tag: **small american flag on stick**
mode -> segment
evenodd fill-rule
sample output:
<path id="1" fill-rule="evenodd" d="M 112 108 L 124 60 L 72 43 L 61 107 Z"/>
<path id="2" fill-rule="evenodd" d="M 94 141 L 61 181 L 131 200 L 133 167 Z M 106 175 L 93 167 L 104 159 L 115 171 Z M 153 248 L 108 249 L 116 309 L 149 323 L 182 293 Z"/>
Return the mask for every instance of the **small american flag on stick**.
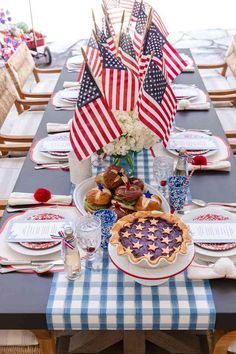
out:
<path id="1" fill-rule="evenodd" d="M 103 89 L 108 103 L 112 110 L 132 111 L 133 110 L 137 100 L 139 91 L 139 81 L 136 75 L 133 73 L 112 54 L 108 49 L 101 45 L 100 44 L 100 49 L 103 63 L 102 82 Z"/>
<path id="2" fill-rule="evenodd" d="M 164 145 L 166 146 L 169 138 L 171 126 L 176 113 L 177 106 L 177 102 L 173 91 L 171 87 L 168 82 L 168 77 L 166 76 L 164 59 L 163 61 L 161 69 L 151 58 L 140 92 L 137 105 L 138 105 L 138 109 L 139 119 L 162 140 Z"/>
<path id="3" fill-rule="evenodd" d="M 149 4 L 145 2 L 144 5 L 146 14 L 148 14 L 151 9 L 152 11 L 152 21 L 154 25 L 158 28 L 165 38 L 166 37 L 167 37 L 169 33 L 168 32 L 161 18 L 157 12 L 157 11 L 152 8 Z"/>
<path id="4" fill-rule="evenodd" d="M 96 78 L 100 76 L 102 72 L 102 63 L 99 48 L 97 43 L 95 39 L 91 36 L 87 45 L 85 51 L 88 61 L 88 63 L 92 72 L 94 77 Z M 85 62 L 83 62 L 79 75 L 77 80 L 80 82 L 82 78 L 85 66 Z"/>
<path id="5" fill-rule="evenodd" d="M 118 50 L 120 59 L 125 66 L 126 66 L 137 75 L 139 75 L 139 67 L 136 56 L 131 37 L 129 33 L 125 33 L 123 32 L 120 39 L 119 48 Z"/>
<path id="6" fill-rule="evenodd" d="M 100 39 L 101 43 L 109 48 L 113 55 L 116 55 L 117 53 L 117 52 L 114 41 L 109 25 L 108 21 L 106 17 L 104 17 L 102 34 L 100 37 Z"/>
<path id="7" fill-rule="evenodd" d="M 153 24 L 147 30 L 145 37 L 143 46 L 143 50 L 140 61 L 140 76 L 143 76 L 148 65 L 152 51 L 154 54 L 153 61 L 162 66 L 162 58 L 166 59 L 165 60 L 166 68 L 169 79 L 173 80 L 180 74 L 187 65 L 187 64 L 182 58 L 177 51 L 167 40 L 162 34 L 158 28 Z"/>
<path id="8" fill-rule="evenodd" d="M 148 17 L 145 12 L 143 8 L 141 6 L 139 13 L 135 28 L 134 36 L 133 40 L 133 44 L 137 57 L 139 57 L 143 42 L 143 40 L 145 33 L 147 25 Z"/>
<path id="9" fill-rule="evenodd" d="M 110 142 L 119 137 L 123 133 L 119 125 L 109 107 L 105 99 L 97 85 L 92 75 L 88 65 L 86 56 L 83 50 L 82 51 L 85 61 L 85 67 L 75 111 L 72 123 L 70 135 L 70 141 L 73 149 L 78 159 L 82 160 L 90 156 L 95 152 L 103 147 Z"/>
<path id="10" fill-rule="evenodd" d="M 120 19 L 124 10 L 125 10 L 126 14 L 126 19 L 124 20 L 128 21 L 132 10 L 133 5 L 133 1 L 131 0 L 105 0 L 107 1 L 103 1 L 104 6 L 109 15 L 110 20 L 113 25 L 115 24 L 119 24 L 120 23 Z"/>

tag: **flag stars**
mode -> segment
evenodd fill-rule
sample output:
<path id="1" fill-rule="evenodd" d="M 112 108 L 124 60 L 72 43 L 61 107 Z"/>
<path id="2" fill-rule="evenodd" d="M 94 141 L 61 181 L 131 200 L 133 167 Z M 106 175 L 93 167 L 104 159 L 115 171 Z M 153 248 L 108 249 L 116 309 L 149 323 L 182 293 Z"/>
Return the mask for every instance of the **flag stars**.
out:
<path id="1" fill-rule="evenodd" d="M 138 250 L 142 247 L 144 246 L 138 242 L 135 243 L 133 243 L 133 248 L 138 249 Z"/>
<path id="2" fill-rule="evenodd" d="M 152 251 L 154 251 L 158 248 L 154 243 L 149 245 L 148 244 L 148 249 Z"/>

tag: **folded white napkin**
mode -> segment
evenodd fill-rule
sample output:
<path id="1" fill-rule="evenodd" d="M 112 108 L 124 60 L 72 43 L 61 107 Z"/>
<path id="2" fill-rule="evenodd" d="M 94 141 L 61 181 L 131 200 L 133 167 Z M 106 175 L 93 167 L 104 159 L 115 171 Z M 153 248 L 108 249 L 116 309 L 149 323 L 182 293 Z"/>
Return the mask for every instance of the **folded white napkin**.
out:
<path id="1" fill-rule="evenodd" d="M 182 99 L 184 100 L 179 100 L 177 105 L 177 109 L 178 111 L 185 110 L 209 110 L 210 108 L 210 103 L 208 102 L 197 102 L 193 103 L 187 100 L 188 99 Z"/>
<path id="2" fill-rule="evenodd" d="M 220 161 L 210 162 L 206 165 L 193 165 L 189 163 L 188 166 L 189 170 L 192 171 L 193 169 L 197 170 L 201 170 L 218 171 L 222 171 L 227 172 L 231 171 L 231 165 L 230 161 L 226 161 L 226 160 L 224 161 Z"/>
<path id="3" fill-rule="evenodd" d="M 13 192 L 10 196 L 8 203 L 10 206 L 25 205 L 40 204 L 42 203 L 38 202 L 34 199 L 34 195 L 33 193 L 29 193 Z M 72 202 L 72 196 L 60 195 L 52 195 L 52 197 L 45 203 L 43 204 L 55 204 L 70 205 Z"/>
<path id="4" fill-rule="evenodd" d="M 71 118 L 68 122 L 69 123 L 64 124 L 60 123 L 47 123 L 47 132 L 50 133 L 54 133 L 65 132 L 70 131 L 70 127 L 72 120 Z"/>
<path id="5" fill-rule="evenodd" d="M 194 66 L 188 65 L 188 66 L 184 68 L 183 72 L 195 72 L 195 70 Z"/>
<path id="6" fill-rule="evenodd" d="M 76 81 L 75 82 L 73 81 L 74 82 L 66 81 L 63 83 L 63 88 L 69 88 L 73 87 L 77 88 L 78 87 L 79 89 L 80 83 Z"/>
<path id="7" fill-rule="evenodd" d="M 231 259 L 224 257 L 223 257 L 219 259 L 213 264 L 207 265 L 201 265 L 195 262 L 194 261 L 188 269 L 188 278 L 193 280 L 206 279 L 225 278 L 236 279 L 236 267 Z"/>

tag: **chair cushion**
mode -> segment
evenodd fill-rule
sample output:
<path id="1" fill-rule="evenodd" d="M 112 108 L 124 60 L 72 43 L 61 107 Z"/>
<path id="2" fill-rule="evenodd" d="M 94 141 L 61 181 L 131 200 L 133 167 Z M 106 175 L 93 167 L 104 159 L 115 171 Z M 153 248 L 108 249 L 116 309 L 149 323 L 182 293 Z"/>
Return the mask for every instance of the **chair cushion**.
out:
<path id="1" fill-rule="evenodd" d="M 0 199 L 3 200 L 8 199 L 14 187 L 25 159 L 26 158 L 20 157 L 22 158 L 1 158 L 0 161 Z"/>
<path id="2" fill-rule="evenodd" d="M 35 336 L 31 331 L 23 330 L 0 330 L 0 346 L 27 346 L 36 345 L 39 343 L 38 342 Z"/>
<path id="3" fill-rule="evenodd" d="M 216 70 L 201 70 L 200 73 L 206 87 L 208 91 L 211 90 L 223 90 L 231 88 L 231 87 L 227 79 L 223 76 Z"/>
<path id="4" fill-rule="evenodd" d="M 30 92 L 35 93 L 43 93 L 41 92 L 48 93 L 52 93 L 54 89 L 57 82 L 57 80 L 51 79 L 46 79 L 48 80 L 43 80 L 38 83 L 35 83 L 31 85 Z"/>
<path id="5" fill-rule="evenodd" d="M 216 111 L 224 130 L 227 131 L 236 131 L 236 108 L 230 108 L 226 107 L 228 108 L 217 108 Z"/>
<path id="6" fill-rule="evenodd" d="M 21 114 L 19 115 L 15 109 L 12 109 L 12 110 L 6 119 L 0 131 L 1 134 L 10 135 L 35 135 L 36 132 L 40 123 L 44 112 L 42 111 L 25 111 Z"/>

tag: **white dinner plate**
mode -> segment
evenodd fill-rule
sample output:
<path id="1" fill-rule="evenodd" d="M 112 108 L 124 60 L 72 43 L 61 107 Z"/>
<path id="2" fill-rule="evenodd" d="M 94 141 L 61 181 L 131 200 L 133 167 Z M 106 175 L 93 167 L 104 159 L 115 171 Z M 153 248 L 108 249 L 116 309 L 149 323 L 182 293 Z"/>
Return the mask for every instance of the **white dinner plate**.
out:
<path id="1" fill-rule="evenodd" d="M 79 211 L 82 215 L 87 215 L 87 213 L 85 209 L 84 208 L 84 203 L 85 197 L 88 191 L 94 187 L 96 186 L 95 177 L 91 177 L 91 178 L 85 180 L 78 185 L 75 189 L 73 195 L 73 199 L 76 206 Z M 167 201 L 163 195 L 153 187 L 149 184 L 145 184 L 144 190 L 146 191 L 149 190 L 151 194 L 155 194 L 161 198 L 162 202 L 162 210 L 167 213 L 171 212 L 170 211 L 170 207 Z"/>
<path id="2" fill-rule="evenodd" d="M 214 136 L 210 136 L 205 134 L 206 133 L 191 131 L 187 131 L 185 132 L 172 133 L 171 135 L 171 138 L 189 138 L 190 136 L 192 137 L 201 138 L 206 138 L 206 135 L 215 145 L 216 149 L 214 150 L 207 150 L 206 148 L 207 153 L 206 151 L 204 154 L 203 149 L 199 150 L 196 150 L 192 153 L 191 151 L 191 155 L 203 155 L 207 157 L 214 155 L 217 151 L 218 147 L 218 143 Z M 171 149 L 167 149 L 169 152 L 170 153 L 176 156 L 178 156 L 178 151 L 176 150 Z"/>
<path id="3" fill-rule="evenodd" d="M 64 155 L 65 154 L 59 155 L 61 154 L 55 155 L 53 155 L 47 152 L 41 151 L 40 150 L 46 140 L 54 141 L 60 139 L 64 139 L 68 137 L 69 140 L 69 133 L 59 133 L 57 134 L 49 135 L 49 136 L 39 141 L 39 142 L 36 147 L 40 153 L 41 154 L 49 158 L 62 161 L 67 161 L 68 159 L 68 154 Z"/>
<path id="4" fill-rule="evenodd" d="M 143 285 L 150 286 L 160 285 L 165 282 L 171 277 L 175 276 L 185 270 L 191 264 L 194 257 L 194 245 L 188 245 L 188 250 L 186 254 L 178 257 L 176 262 L 165 267 L 157 268 L 153 269 L 141 268 L 129 262 L 128 258 L 125 256 L 121 256 L 117 255 L 116 247 L 110 244 L 109 243 L 108 249 L 108 253 L 110 258 L 112 262 L 117 268 L 128 276 L 133 280 Z"/>
<path id="5" fill-rule="evenodd" d="M 220 222 L 222 217 L 227 219 L 230 220 L 236 220 L 236 215 L 227 211 L 224 210 L 219 207 L 207 207 L 205 208 L 201 208 L 194 210 L 191 211 L 186 214 L 181 218 L 185 223 L 192 222 L 192 221 L 196 222 L 199 217 L 209 220 L 214 220 L 214 222 L 217 222 L 217 218 L 218 218 Z M 229 257 L 235 259 L 236 259 L 236 247 L 228 250 L 220 251 L 205 249 L 195 244 L 195 252 L 197 257 L 200 258 L 204 260 L 215 261 L 219 258 L 224 257 Z"/>
<path id="6" fill-rule="evenodd" d="M 190 85 L 180 84 L 172 84 L 172 88 L 176 97 L 179 99 L 177 100 L 183 99 L 187 99 L 190 101 L 193 99 L 197 98 L 199 94 L 199 89 Z"/>
<path id="7" fill-rule="evenodd" d="M 7 229 L 6 231 L 10 230 L 11 226 L 14 222 L 15 220 L 19 221 L 20 220 L 27 220 L 31 217 L 37 215 L 40 217 L 40 215 L 45 214 L 50 214 L 58 216 L 63 218 L 64 219 L 70 220 L 71 219 L 69 215 L 68 216 L 64 210 L 62 214 L 62 212 L 57 209 L 59 208 L 53 207 L 45 207 L 41 208 L 36 208 L 25 212 L 18 215 L 10 220 L 7 225 Z M 29 249 L 25 247 L 18 243 L 8 242 L 8 246 L 13 250 L 18 253 L 25 255 L 32 256 L 42 256 L 52 254 L 58 252 L 60 252 L 61 248 L 61 244 L 60 243 L 57 245 L 53 247 L 47 249 L 41 250 L 35 250 Z M 6 233 L 6 239 L 8 236 L 7 231 Z"/>

